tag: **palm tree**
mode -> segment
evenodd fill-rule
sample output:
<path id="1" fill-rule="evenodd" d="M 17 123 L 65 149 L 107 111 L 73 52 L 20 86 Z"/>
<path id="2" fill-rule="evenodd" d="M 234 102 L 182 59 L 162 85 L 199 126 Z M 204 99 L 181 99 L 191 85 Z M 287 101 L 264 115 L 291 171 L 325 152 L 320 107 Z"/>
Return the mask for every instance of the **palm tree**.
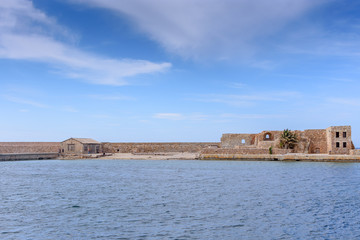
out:
<path id="1" fill-rule="evenodd" d="M 282 134 L 280 140 L 280 147 L 286 149 L 293 149 L 294 147 L 298 142 L 297 135 L 290 130 L 289 129 L 285 129 Z"/>

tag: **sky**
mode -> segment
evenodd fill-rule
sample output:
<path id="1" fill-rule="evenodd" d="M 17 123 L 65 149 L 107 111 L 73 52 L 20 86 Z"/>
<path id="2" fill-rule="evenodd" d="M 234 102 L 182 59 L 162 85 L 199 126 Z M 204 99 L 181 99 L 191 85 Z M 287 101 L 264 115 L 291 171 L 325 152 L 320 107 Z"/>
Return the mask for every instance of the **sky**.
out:
<path id="1" fill-rule="evenodd" d="M 352 140 L 357 148 L 360 144 L 360 3 L 356 0 L 271 0 L 122 0 L 0 0 L 0 99 L 1 117 L 0 141 L 62 141 L 71 137 L 88 137 L 105 142 L 219 142 L 223 133 L 256 133 L 266 130 L 284 130 L 324 129 L 330 126 L 352 125 Z"/>

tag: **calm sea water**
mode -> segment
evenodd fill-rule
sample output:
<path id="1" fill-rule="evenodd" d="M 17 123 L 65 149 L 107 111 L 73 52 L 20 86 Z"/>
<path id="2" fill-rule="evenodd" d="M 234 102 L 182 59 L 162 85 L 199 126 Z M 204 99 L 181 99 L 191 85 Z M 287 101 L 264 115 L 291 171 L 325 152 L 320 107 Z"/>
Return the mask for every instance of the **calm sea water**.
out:
<path id="1" fill-rule="evenodd" d="M 41 161 L 0 162 L 0 239 L 193 239 L 360 239 L 360 164 L 349 163 L 253 162 L 214 161 L 96 160 L 60 161 Z"/>

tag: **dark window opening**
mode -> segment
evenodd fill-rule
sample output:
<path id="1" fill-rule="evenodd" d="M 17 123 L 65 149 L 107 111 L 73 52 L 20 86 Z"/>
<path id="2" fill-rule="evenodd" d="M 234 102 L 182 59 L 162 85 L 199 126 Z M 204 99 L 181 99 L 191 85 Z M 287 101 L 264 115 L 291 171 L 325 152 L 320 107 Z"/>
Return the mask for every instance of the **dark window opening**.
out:
<path id="1" fill-rule="evenodd" d="M 339 132 L 336 132 L 336 138 L 339 138 L 340 134 L 339 136 Z"/>
<path id="2" fill-rule="evenodd" d="M 88 152 L 88 146 L 86 145 L 84 145 L 84 152 Z"/>
<path id="3" fill-rule="evenodd" d="M 343 142 L 343 148 L 346 148 L 347 147 L 347 143 L 345 142 Z"/>
<path id="4" fill-rule="evenodd" d="M 340 143 L 338 142 L 336 142 L 336 148 L 339 148 L 340 147 Z"/>
<path id="5" fill-rule="evenodd" d="M 343 132 L 343 138 L 346 138 L 347 136 L 346 132 Z"/>
<path id="6" fill-rule="evenodd" d="M 75 151 L 75 144 L 68 144 L 68 151 L 72 152 Z"/>

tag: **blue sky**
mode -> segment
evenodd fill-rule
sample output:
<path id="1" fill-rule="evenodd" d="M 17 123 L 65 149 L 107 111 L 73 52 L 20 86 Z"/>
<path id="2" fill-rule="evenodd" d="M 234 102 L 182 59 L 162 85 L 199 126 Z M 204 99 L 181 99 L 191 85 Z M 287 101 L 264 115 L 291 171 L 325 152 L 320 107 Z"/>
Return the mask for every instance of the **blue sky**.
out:
<path id="1" fill-rule="evenodd" d="M 302 129 L 321 129 L 336 125 L 352 125 L 354 143 L 358 147 L 360 143 L 360 14 L 360 1 L 324 0 L 313 1 L 307 0 L 207 0 L 123 0 L 1 0 L 0 5 L 0 92 L 1 121 L 0 141 L 61 141 L 70 137 L 91 137 L 100 141 L 122 142 L 157 141 L 219 141 L 222 133 L 256 133 L 263 130 Z"/>

